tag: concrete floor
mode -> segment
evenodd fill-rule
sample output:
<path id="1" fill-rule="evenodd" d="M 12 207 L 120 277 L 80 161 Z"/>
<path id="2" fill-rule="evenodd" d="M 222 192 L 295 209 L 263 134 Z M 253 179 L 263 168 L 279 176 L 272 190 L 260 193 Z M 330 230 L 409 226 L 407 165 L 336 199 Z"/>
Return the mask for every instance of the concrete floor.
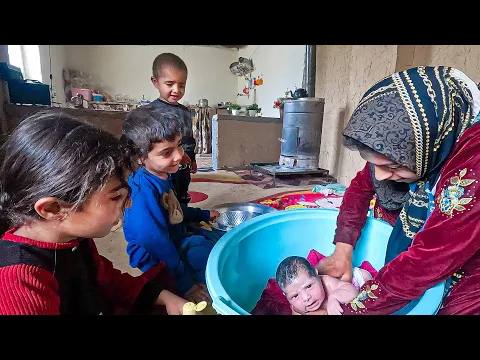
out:
<path id="1" fill-rule="evenodd" d="M 270 189 L 263 189 L 254 185 L 246 184 L 230 184 L 199 182 L 194 182 L 190 184 L 189 190 L 202 192 L 210 196 L 206 200 L 190 205 L 193 207 L 198 207 L 204 209 L 210 209 L 211 207 L 225 203 L 236 202 L 246 202 L 268 196 L 274 194 L 287 191 L 306 190 L 311 190 L 313 186 L 301 187 L 293 187 L 283 188 L 279 187 Z M 135 276 L 141 273 L 138 269 L 131 268 L 128 261 L 128 257 L 126 253 L 126 243 L 123 232 L 120 228 L 119 230 L 111 233 L 104 238 L 95 240 L 100 254 L 112 261 L 115 267 L 123 272 L 128 272 Z M 202 156 L 197 162 L 199 167 L 208 167 L 208 156 Z"/>

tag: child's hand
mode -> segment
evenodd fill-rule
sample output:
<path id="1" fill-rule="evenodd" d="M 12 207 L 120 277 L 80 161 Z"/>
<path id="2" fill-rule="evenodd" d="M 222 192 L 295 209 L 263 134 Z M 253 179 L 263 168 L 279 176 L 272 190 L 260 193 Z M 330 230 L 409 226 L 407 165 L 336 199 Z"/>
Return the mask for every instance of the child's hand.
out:
<path id="1" fill-rule="evenodd" d="M 218 211 L 214 210 L 210 210 L 210 222 L 215 222 L 216 220 L 220 215 L 220 213 Z"/>
<path id="2" fill-rule="evenodd" d="M 168 315 L 182 315 L 183 309 L 184 304 L 188 302 L 188 301 L 178 296 L 167 290 L 162 290 L 157 300 L 156 304 L 165 306 L 167 311 Z"/>
<path id="3" fill-rule="evenodd" d="M 187 155 L 189 154 L 184 153 L 184 154 L 180 163 L 182 164 L 180 165 L 191 165 L 192 162 L 189 156 Z"/>
<path id="4" fill-rule="evenodd" d="M 195 174 L 196 173 L 198 169 L 197 170 L 197 165 L 196 161 L 192 161 L 191 164 L 191 171 L 189 171 L 193 174 Z"/>
<path id="5" fill-rule="evenodd" d="M 193 302 L 197 304 L 202 301 L 207 301 L 207 303 L 211 303 L 211 299 L 209 294 L 204 284 L 203 284 L 198 283 L 193 285 L 191 289 L 185 294 L 185 296 L 188 300 Z"/>
<path id="6" fill-rule="evenodd" d="M 327 311 L 328 315 L 342 315 L 343 311 L 342 307 L 341 307 L 340 303 L 334 296 L 330 296 L 327 301 Z"/>

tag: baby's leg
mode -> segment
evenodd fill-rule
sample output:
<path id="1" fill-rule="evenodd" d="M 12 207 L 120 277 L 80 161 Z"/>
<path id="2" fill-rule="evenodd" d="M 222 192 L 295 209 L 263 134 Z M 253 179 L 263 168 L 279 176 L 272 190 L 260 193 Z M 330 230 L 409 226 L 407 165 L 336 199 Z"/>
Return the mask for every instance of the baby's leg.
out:
<path id="1" fill-rule="evenodd" d="M 370 280 L 373 279 L 372 275 L 367 271 L 363 269 L 360 269 L 360 274 L 361 272 L 362 277 L 365 281 L 365 282 Z"/>

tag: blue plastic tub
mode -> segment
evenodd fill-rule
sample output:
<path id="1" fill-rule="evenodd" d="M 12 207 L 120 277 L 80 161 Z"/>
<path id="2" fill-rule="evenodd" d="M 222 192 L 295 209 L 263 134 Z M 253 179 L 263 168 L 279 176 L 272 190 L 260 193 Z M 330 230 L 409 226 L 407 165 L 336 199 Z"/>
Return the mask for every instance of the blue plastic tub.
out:
<path id="1" fill-rule="evenodd" d="M 286 257 L 291 255 L 306 256 L 310 250 L 314 249 L 325 255 L 330 255 L 334 250 L 333 241 L 338 211 L 327 209 L 301 209 L 275 212 L 259 216 L 241 224 L 224 235 L 215 245 L 210 255 L 206 269 L 207 288 L 213 300 L 213 307 L 219 314 L 230 315 L 249 315 L 256 304 L 269 279 L 274 277 L 278 264 Z M 388 223 L 369 217 L 353 254 L 353 266 L 358 266 L 367 259 L 377 271 L 383 266 L 388 239 L 392 229 Z M 440 307 L 446 282 L 442 282 L 425 292 L 421 298 L 414 301 L 396 313 L 412 315 L 417 314 L 434 315 Z"/>

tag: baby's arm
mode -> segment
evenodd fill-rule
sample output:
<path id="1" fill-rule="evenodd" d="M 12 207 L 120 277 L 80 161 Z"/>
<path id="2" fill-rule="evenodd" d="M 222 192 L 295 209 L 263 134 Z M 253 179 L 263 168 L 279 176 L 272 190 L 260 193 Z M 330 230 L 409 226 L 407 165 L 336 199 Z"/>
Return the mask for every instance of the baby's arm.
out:
<path id="1" fill-rule="evenodd" d="M 331 292 L 328 297 L 327 304 L 327 311 L 329 315 L 340 315 L 344 311 L 339 304 L 344 304 L 348 303 L 356 297 L 358 293 L 356 288 L 352 284 L 348 282 L 342 281 L 332 277 L 329 277 L 327 280 Z"/>

